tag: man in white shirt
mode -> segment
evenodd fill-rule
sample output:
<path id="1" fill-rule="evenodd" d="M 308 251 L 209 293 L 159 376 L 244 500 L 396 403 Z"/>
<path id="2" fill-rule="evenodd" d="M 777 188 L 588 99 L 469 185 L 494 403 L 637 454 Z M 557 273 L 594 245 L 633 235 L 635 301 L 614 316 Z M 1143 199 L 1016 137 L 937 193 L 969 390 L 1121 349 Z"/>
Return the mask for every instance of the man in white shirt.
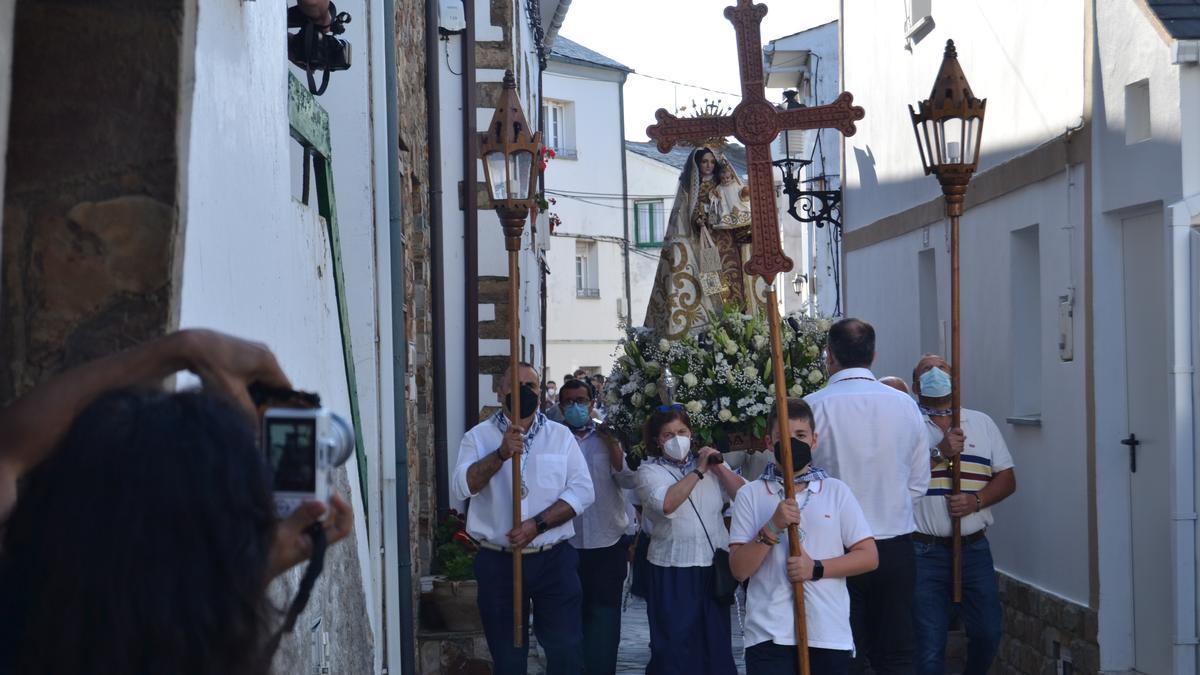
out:
<path id="1" fill-rule="evenodd" d="M 869 368 L 875 357 L 875 331 L 868 323 L 848 317 L 833 324 L 828 332 L 826 363 L 831 377 L 823 389 L 805 397 L 815 416 L 815 430 L 822 440 L 813 460 L 850 487 L 862 508 L 878 546 L 879 565 L 877 570 L 850 579 L 851 622 L 857 651 L 850 672 L 859 673 L 869 664 L 877 675 L 913 672 L 913 629 L 912 608 L 916 570 L 910 534 L 914 531 L 913 500 L 924 495 L 929 483 L 929 456 L 924 422 L 913 399 L 877 381 Z"/>
<path id="2" fill-rule="evenodd" d="M 523 549 L 523 601 L 527 627 L 531 601 L 535 615 L 535 634 L 546 653 L 548 674 L 574 675 L 582 671 L 581 588 L 577 571 L 578 557 L 574 548 L 564 543 L 574 535 L 571 520 L 591 505 L 594 497 L 592 482 L 577 442 L 568 429 L 539 413 L 539 380 L 536 369 L 522 362 L 520 369 L 519 411 L 522 419 L 515 425 L 508 420 L 510 388 L 508 373 L 502 377 L 497 397 L 504 408 L 464 434 L 451 486 L 455 498 L 470 501 L 466 530 L 480 545 L 475 561 L 479 608 L 496 675 L 526 674 L 529 639 L 522 640 L 522 648 L 513 647 L 513 622 L 512 549 Z M 512 461 L 522 462 L 520 493 L 522 522 L 512 522 Z"/>
<path id="3" fill-rule="evenodd" d="M 731 570 L 740 581 L 749 578 L 744 626 L 747 675 L 794 675 L 797 669 L 792 582 L 803 582 L 810 671 L 815 675 L 837 675 L 847 673 L 854 644 L 850 623 L 850 602 L 845 578 L 875 569 L 878 563 L 877 550 L 864 514 L 847 485 L 811 465 L 811 448 L 817 445 L 811 408 L 800 399 L 788 399 L 787 412 L 795 472 L 796 498 L 784 499 L 783 479 L 776 464 L 769 464 L 761 479 L 750 482 L 739 490 L 734 504 L 730 534 Z M 799 526 L 801 534 L 801 556 L 789 557 L 786 528 L 793 523 Z M 773 413 L 767 425 L 778 457 L 776 421 Z"/>
<path id="4" fill-rule="evenodd" d="M 985 530 L 994 521 L 989 507 L 1014 493 L 1016 486 L 1013 461 L 1000 431 L 987 414 L 964 408 L 961 412 L 961 429 L 950 428 L 952 397 L 950 367 L 941 356 L 929 354 L 921 358 L 913 372 L 913 390 L 917 392 L 929 435 L 931 477 L 927 494 L 915 501 L 916 531 L 913 535 L 917 575 L 914 614 L 918 673 L 922 675 L 943 675 L 948 625 L 954 608 L 952 601 L 952 516 L 961 518 L 962 603 L 957 608 L 969 639 L 964 675 L 983 675 L 989 671 L 999 647 L 1002 631 L 1002 613 L 994 567 Z M 956 457 L 961 460 L 959 495 L 951 495 L 952 475 L 948 460 Z"/>
<path id="5" fill-rule="evenodd" d="M 582 606 L 584 673 L 615 673 L 621 622 L 621 596 L 628 567 L 629 535 L 629 508 L 623 490 L 636 487 L 635 473 L 629 469 L 619 442 L 598 428 L 593 417 L 593 388 L 587 380 L 569 380 L 563 385 L 559 395 L 559 405 L 564 422 L 578 442 L 593 484 L 595 499 L 591 507 L 576 516 L 572 523 L 576 533 L 570 542 L 579 555 L 579 576 L 583 591 Z"/>

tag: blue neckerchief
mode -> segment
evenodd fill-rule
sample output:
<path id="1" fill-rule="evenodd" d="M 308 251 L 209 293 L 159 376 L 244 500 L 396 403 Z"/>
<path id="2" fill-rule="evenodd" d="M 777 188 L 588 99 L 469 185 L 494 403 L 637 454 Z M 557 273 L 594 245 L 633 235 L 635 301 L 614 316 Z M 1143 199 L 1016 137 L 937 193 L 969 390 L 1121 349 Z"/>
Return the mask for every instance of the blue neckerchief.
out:
<path id="1" fill-rule="evenodd" d="M 656 464 L 681 471 L 685 476 L 697 467 L 696 456 L 690 453 L 687 461 L 681 465 L 662 456 L 650 457 L 643 461 L 646 463 Z"/>
<path id="2" fill-rule="evenodd" d="M 810 465 L 809 470 L 802 474 L 793 476 L 793 482 L 796 484 L 808 483 L 827 479 L 828 475 L 825 470 Z M 764 480 L 770 480 L 782 484 L 783 482 L 783 476 L 778 472 L 774 463 L 769 463 L 760 478 Z"/>
<path id="3" fill-rule="evenodd" d="M 530 430 L 525 434 L 524 439 L 526 443 L 531 443 L 537 434 L 544 425 L 547 420 L 544 414 L 539 411 L 534 414 L 534 421 Z M 510 424 L 504 409 L 501 409 L 492 416 L 491 420 L 498 428 L 502 434 L 506 432 Z"/>
<path id="4" fill-rule="evenodd" d="M 935 417 L 936 416 L 952 416 L 953 410 L 949 408 L 940 409 L 938 408 L 933 408 L 919 404 L 920 411 L 927 416 Z"/>

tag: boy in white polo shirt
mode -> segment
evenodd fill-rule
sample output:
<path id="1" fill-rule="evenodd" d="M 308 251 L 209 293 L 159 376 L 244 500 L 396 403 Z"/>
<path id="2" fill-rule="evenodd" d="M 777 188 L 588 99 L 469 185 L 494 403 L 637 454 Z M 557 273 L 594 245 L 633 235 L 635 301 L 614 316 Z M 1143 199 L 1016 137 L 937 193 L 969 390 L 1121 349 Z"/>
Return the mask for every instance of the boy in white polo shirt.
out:
<path id="1" fill-rule="evenodd" d="M 747 484 L 738 491 L 733 509 L 730 537 L 730 565 L 735 578 L 748 581 L 744 631 L 746 675 L 793 675 L 798 671 L 791 583 L 803 581 L 810 668 L 812 675 L 841 675 L 848 672 L 854 644 L 850 624 L 850 603 L 845 578 L 873 570 L 879 563 L 873 536 L 859 504 L 846 484 L 811 466 L 811 447 L 817 444 L 811 408 L 801 399 L 788 399 L 787 411 L 797 490 L 795 499 L 784 500 L 782 470 L 771 464 L 760 479 Z M 789 558 L 786 529 L 789 524 L 800 525 L 802 555 Z M 781 464 L 776 433 L 775 413 L 768 422 L 777 462 Z"/>

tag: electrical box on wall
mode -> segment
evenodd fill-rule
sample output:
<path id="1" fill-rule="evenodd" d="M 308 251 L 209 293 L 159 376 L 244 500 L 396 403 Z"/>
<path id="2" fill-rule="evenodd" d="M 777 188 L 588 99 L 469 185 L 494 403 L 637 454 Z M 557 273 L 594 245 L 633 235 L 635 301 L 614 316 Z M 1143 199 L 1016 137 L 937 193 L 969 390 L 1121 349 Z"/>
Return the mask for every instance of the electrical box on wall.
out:
<path id="1" fill-rule="evenodd" d="M 463 0 L 439 0 L 439 32 L 445 36 L 463 33 L 466 27 Z"/>
<path id="2" fill-rule="evenodd" d="M 1059 318 L 1059 340 L 1058 345 L 1061 361 L 1068 362 L 1073 360 L 1073 344 L 1074 340 L 1073 331 L 1073 289 L 1069 289 L 1067 295 L 1059 296 L 1058 312 Z"/>

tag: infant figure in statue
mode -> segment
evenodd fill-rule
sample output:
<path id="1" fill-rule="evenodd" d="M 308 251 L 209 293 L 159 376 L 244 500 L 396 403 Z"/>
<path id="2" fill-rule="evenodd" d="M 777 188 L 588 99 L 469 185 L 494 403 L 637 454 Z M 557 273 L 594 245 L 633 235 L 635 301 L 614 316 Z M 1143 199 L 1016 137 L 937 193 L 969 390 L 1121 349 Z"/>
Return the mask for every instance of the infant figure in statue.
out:
<path id="1" fill-rule="evenodd" d="M 719 171 L 719 184 L 710 192 L 710 206 L 716 221 L 712 223 L 713 229 L 736 229 L 750 226 L 751 222 L 749 195 L 749 188 L 740 184 L 737 180 L 736 172 L 730 163 L 724 162 Z"/>

